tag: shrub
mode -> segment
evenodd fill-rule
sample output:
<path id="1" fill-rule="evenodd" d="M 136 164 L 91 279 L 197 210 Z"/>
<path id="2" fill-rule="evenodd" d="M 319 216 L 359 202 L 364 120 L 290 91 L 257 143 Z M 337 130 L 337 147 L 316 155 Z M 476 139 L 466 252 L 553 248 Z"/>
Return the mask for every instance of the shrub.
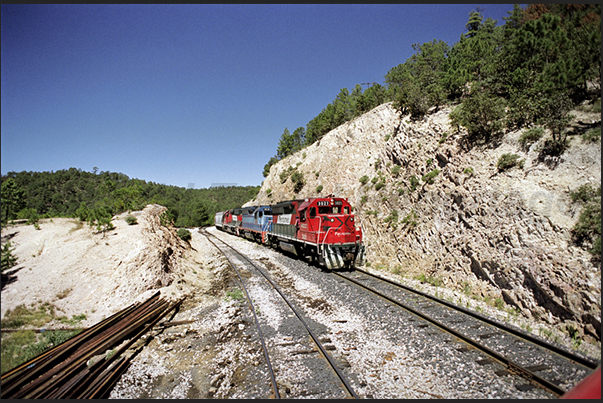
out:
<path id="1" fill-rule="evenodd" d="M 392 169 L 392 174 L 396 177 L 398 176 L 401 169 L 401 166 L 399 165 L 395 165 Z"/>
<path id="2" fill-rule="evenodd" d="M 596 189 L 589 184 L 584 184 L 578 188 L 575 192 L 570 192 L 570 196 L 573 202 L 579 201 L 584 202 L 588 202 L 596 198 L 601 196 L 601 189 Z"/>
<path id="3" fill-rule="evenodd" d="M 593 112 L 598 113 L 602 112 L 601 111 L 601 98 L 598 98 L 593 104 Z"/>
<path id="4" fill-rule="evenodd" d="M 519 141 L 521 145 L 524 150 L 529 149 L 530 145 L 538 141 L 544 134 L 544 129 L 541 127 L 536 127 L 527 130 L 520 136 Z"/>
<path id="5" fill-rule="evenodd" d="M 410 190 L 414 192 L 419 183 L 419 179 L 415 177 L 417 176 L 412 175 L 410 178 Z"/>
<path id="6" fill-rule="evenodd" d="M 425 274 L 421 274 L 418 276 L 414 278 L 422 283 L 426 283 L 431 285 L 435 287 L 440 287 L 443 283 L 443 282 L 440 278 L 432 276 L 426 276 Z"/>
<path id="7" fill-rule="evenodd" d="M 27 224 L 34 224 L 38 222 L 39 220 L 39 216 L 36 209 L 30 208 L 25 208 L 21 210 L 17 213 L 17 218 L 22 219 L 26 219 L 28 220 Z"/>
<path id="8" fill-rule="evenodd" d="M 284 184 L 291 175 L 292 172 L 296 170 L 297 169 L 291 166 L 279 174 L 280 180 L 281 180 L 281 184 Z"/>
<path id="9" fill-rule="evenodd" d="M 294 192 L 299 193 L 305 184 L 304 178 L 302 172 L 296 170 L 291 176 L 291 179 L 294 184 Z"/>
<path id="10" fill-rule="evenodd" d="M 361 202 L 360 200 L 361 205 L 365 204 L 367 201 L 368 197 L 365 195 L 361 197 Z"/>
<path id="11" fill-rule="evenodd" d="M 379 190 L 385 186 L 385 178 L 381 178 L 381 180 L 375 184 L 375 190 Z"/>
<path id="12" fill-rule="evenodd" d="M 190 231 L 184 228 L 181 228 L 177 230 L 177 236 L 183 240 L 189 242 L 192 237 Z"/>
<path id="13" fill-rule="evenodd" d="M 443 133 L 441 138 L 438 143 L 441 144 L 445 142 L 447 138 L 448 134 L 448 132 L 444 132 L 446 133 Z"/>
<path id="14" fill-rule="evenodd" d="M 601 134 L 601 128 L 597 128 L 595 129 L 591 129 L 586 132 L 582 137 L 586 142 L 591 142 L 593 143 L 600 142 Z"/>
<path id="15" fill-rule="evenodd" d="M 322 185 L 319 185 L 318 187 L 317 185 L 316 192 L 319 193 L 323 190 L 323 186 Z"/>
<path id="16" fill-rule="evenodd" d="M 362 185 L 365 185 L 368 181 L 369 179 L 367 175 L 363 175 L 365 176 L 362 176 L 359 180 Z"/>
<path id="17" fill-rule="evenodd" d="M 394 210 L 395 211 L 392 211 L 390 215 L 384 219 L 384 222 L 391 226 L 391 227 L 395 229 L 397 228 L 398 218 L 398 211 Z"/>
<path id="18" fill-rule="evenodd" d="M 15 265 L 17 260 L 17 258 L 16 257 L 12 255 L 11 242 L 7 242 L 2 246 L 1 251 L 1 269 L 0 271 L 4 272 L 2 271 L 9 269 Z"/>
<path id="19" fill-rule="evenodd" d="M 138 224 L 137 223 L 137 218 L 131 215 L 129 215 L 125 217 L 125 221 L 130 225 Z"/>
<path id="20" fill-rule="evenodd" d="M 85 202 L 81 202 L 80 207 L 76 210 L 76 214 L 78 217 L 80 221 L 88 221 L 89 213 L 88 207 L 86 206 Z"/>
<path id="21" fill-rule="evenodd" d="M 409 228 L 413 228 L 417 225 L 416 218 L 417 220 L 417 215 L 413 208 L 408 215 L 403 218 L 401 222 L 404 224 L 408 224 Z"/>
<path id="22" fill-rule="evenodd" d="M 465 168 L 463 172 L 467 175 L 472 176 L 474 172 L 474 169 L 472 167 L 469 167 Z"/>
<path id="23" fill-rule="evenodd" d="M 517 166 L 523 167 L 523 160 L 519 160 L 519 155 L 515 154 L 511 154 L 505 153 L 499 159 L 497 163 L 497 167 L 499 172 L 501 172 L 512 167 Z"/>
<path id="24" fill-rule="evenodd" d="M 427 183 L 429 184 L 433 184 L 433 180 L 440 172 L 440 170 L 438 169 L 434 169 L 427 174 L 422 177 L 422 180 Z"/>
<path id="25" fill-rule="evenodd" d="M 574 202 L 581 202 L 585 204 L 581 212 L 577 222 L 571 231 L 574 242 L 579 245 L 590 243 L 592 247 L 589 251 L 594 257 L 600 260 L 601 254 L 601 188 L 594 189 L 591 185 L 587 184 L 582 186 L 575 192 L 569 193 Z"/>

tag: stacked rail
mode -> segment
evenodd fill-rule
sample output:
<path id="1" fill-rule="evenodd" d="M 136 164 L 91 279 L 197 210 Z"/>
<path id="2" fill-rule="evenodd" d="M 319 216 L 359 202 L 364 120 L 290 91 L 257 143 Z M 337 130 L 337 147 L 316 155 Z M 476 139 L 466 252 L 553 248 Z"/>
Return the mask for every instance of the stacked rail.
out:
<path id="1" fill-rule="evenodd" d="M 140 337 L 150 330 L 166 315 L 180 306 L 182 299 L 172 304 L 159 298 L 160 292 L 157 292 L 146 301 L 134 304 L 122 310 L 64 342 L 11 370 L 1 376 L 1 398 L 44 398 L 48 399 L 69 398 L 99 398 L 105 395 L 128 367 L 131 360 L 136 354 L 124 354 Z M 111 354 L 106 353 L 114 348 Z"/>

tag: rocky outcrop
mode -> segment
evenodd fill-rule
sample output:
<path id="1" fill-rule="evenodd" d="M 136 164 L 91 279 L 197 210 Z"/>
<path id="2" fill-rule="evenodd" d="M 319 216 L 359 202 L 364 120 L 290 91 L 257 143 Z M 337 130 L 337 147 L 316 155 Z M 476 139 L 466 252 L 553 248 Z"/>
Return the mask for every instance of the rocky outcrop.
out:
<path id="1" fill-rule="evenodd" d="M 499 144 L 469 148 L 461 144 L 465 134 L 449 125 L 449 108 L 433 112 L 421 121 L 413 121 L 407 116 L 402 116 L 389 104 L 385 104 L 331 131 L 318 142 L 274 164 L 256 199 L 248 204 L 271 204 L 282 200 L 332 194 L 347 197 L 355 207 L 367 247 L 367 261 L 372 265 L 382 265 L 410 276 L 424 275 L 438 277 L 446 287 L 468 290 L 483 297 L 500 298 L 526 315 L 562 329 L 575 328 L 580 336 L 600 340 L 600 300 L 601 280 L 600 263 L 592 262 L 589 252 L 572 244 L 571 231 L 579 216 L 580 206 L 572 203 L 569 193 L 586 183 L 599 187 L 601 180 L 601 144 L 583 143 L 580 136 L 570 136 L 572 146 L 556 161 L 539 161 L 538 152 L 544 138 L 524 151 L 518 141 L 521 132 L 507 132 Z M 497 161 L 505 153 L 519 154 L 524 166 L 498 172 Z M 600 115 L 587 116 L 582 114 L 577 119 L 600 119 Z"/>

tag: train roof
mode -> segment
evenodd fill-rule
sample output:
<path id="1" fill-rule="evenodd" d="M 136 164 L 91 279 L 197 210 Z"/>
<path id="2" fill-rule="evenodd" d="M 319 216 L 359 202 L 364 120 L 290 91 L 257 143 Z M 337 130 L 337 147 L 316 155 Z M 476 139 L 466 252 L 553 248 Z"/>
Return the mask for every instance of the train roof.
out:
<path id="1" fill-rule="evenodd" d="M 275 215 L 287 214 L 291 214 L 295 212 L 295 206 L 294 202 L 300 203 L 303 200 L 289 200 L 291 201 L 286 201 L 280 202 L 271 206 L 272 208 L 272 213 Z"/>

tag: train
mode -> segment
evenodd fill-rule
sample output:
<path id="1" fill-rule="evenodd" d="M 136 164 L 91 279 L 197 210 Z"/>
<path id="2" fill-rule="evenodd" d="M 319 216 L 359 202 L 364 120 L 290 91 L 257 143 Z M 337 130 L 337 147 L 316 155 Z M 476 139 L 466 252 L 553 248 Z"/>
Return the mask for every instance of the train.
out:
<path id="1" fill-rule="evenodd" d="M 362 241 L 362 228 L 357 224 L 350 204 L 346 198 L 330 195 L 325 197 L 317 197 L 284 201 L 269 205 L 262 205 L 236 208 L 216 213 L 214 222 L 217 229 L 252 240 L 269 247 L 289 252 L 309 262 L 324 266 L 330 270 L 364 266 L 365 248 Z"/>

